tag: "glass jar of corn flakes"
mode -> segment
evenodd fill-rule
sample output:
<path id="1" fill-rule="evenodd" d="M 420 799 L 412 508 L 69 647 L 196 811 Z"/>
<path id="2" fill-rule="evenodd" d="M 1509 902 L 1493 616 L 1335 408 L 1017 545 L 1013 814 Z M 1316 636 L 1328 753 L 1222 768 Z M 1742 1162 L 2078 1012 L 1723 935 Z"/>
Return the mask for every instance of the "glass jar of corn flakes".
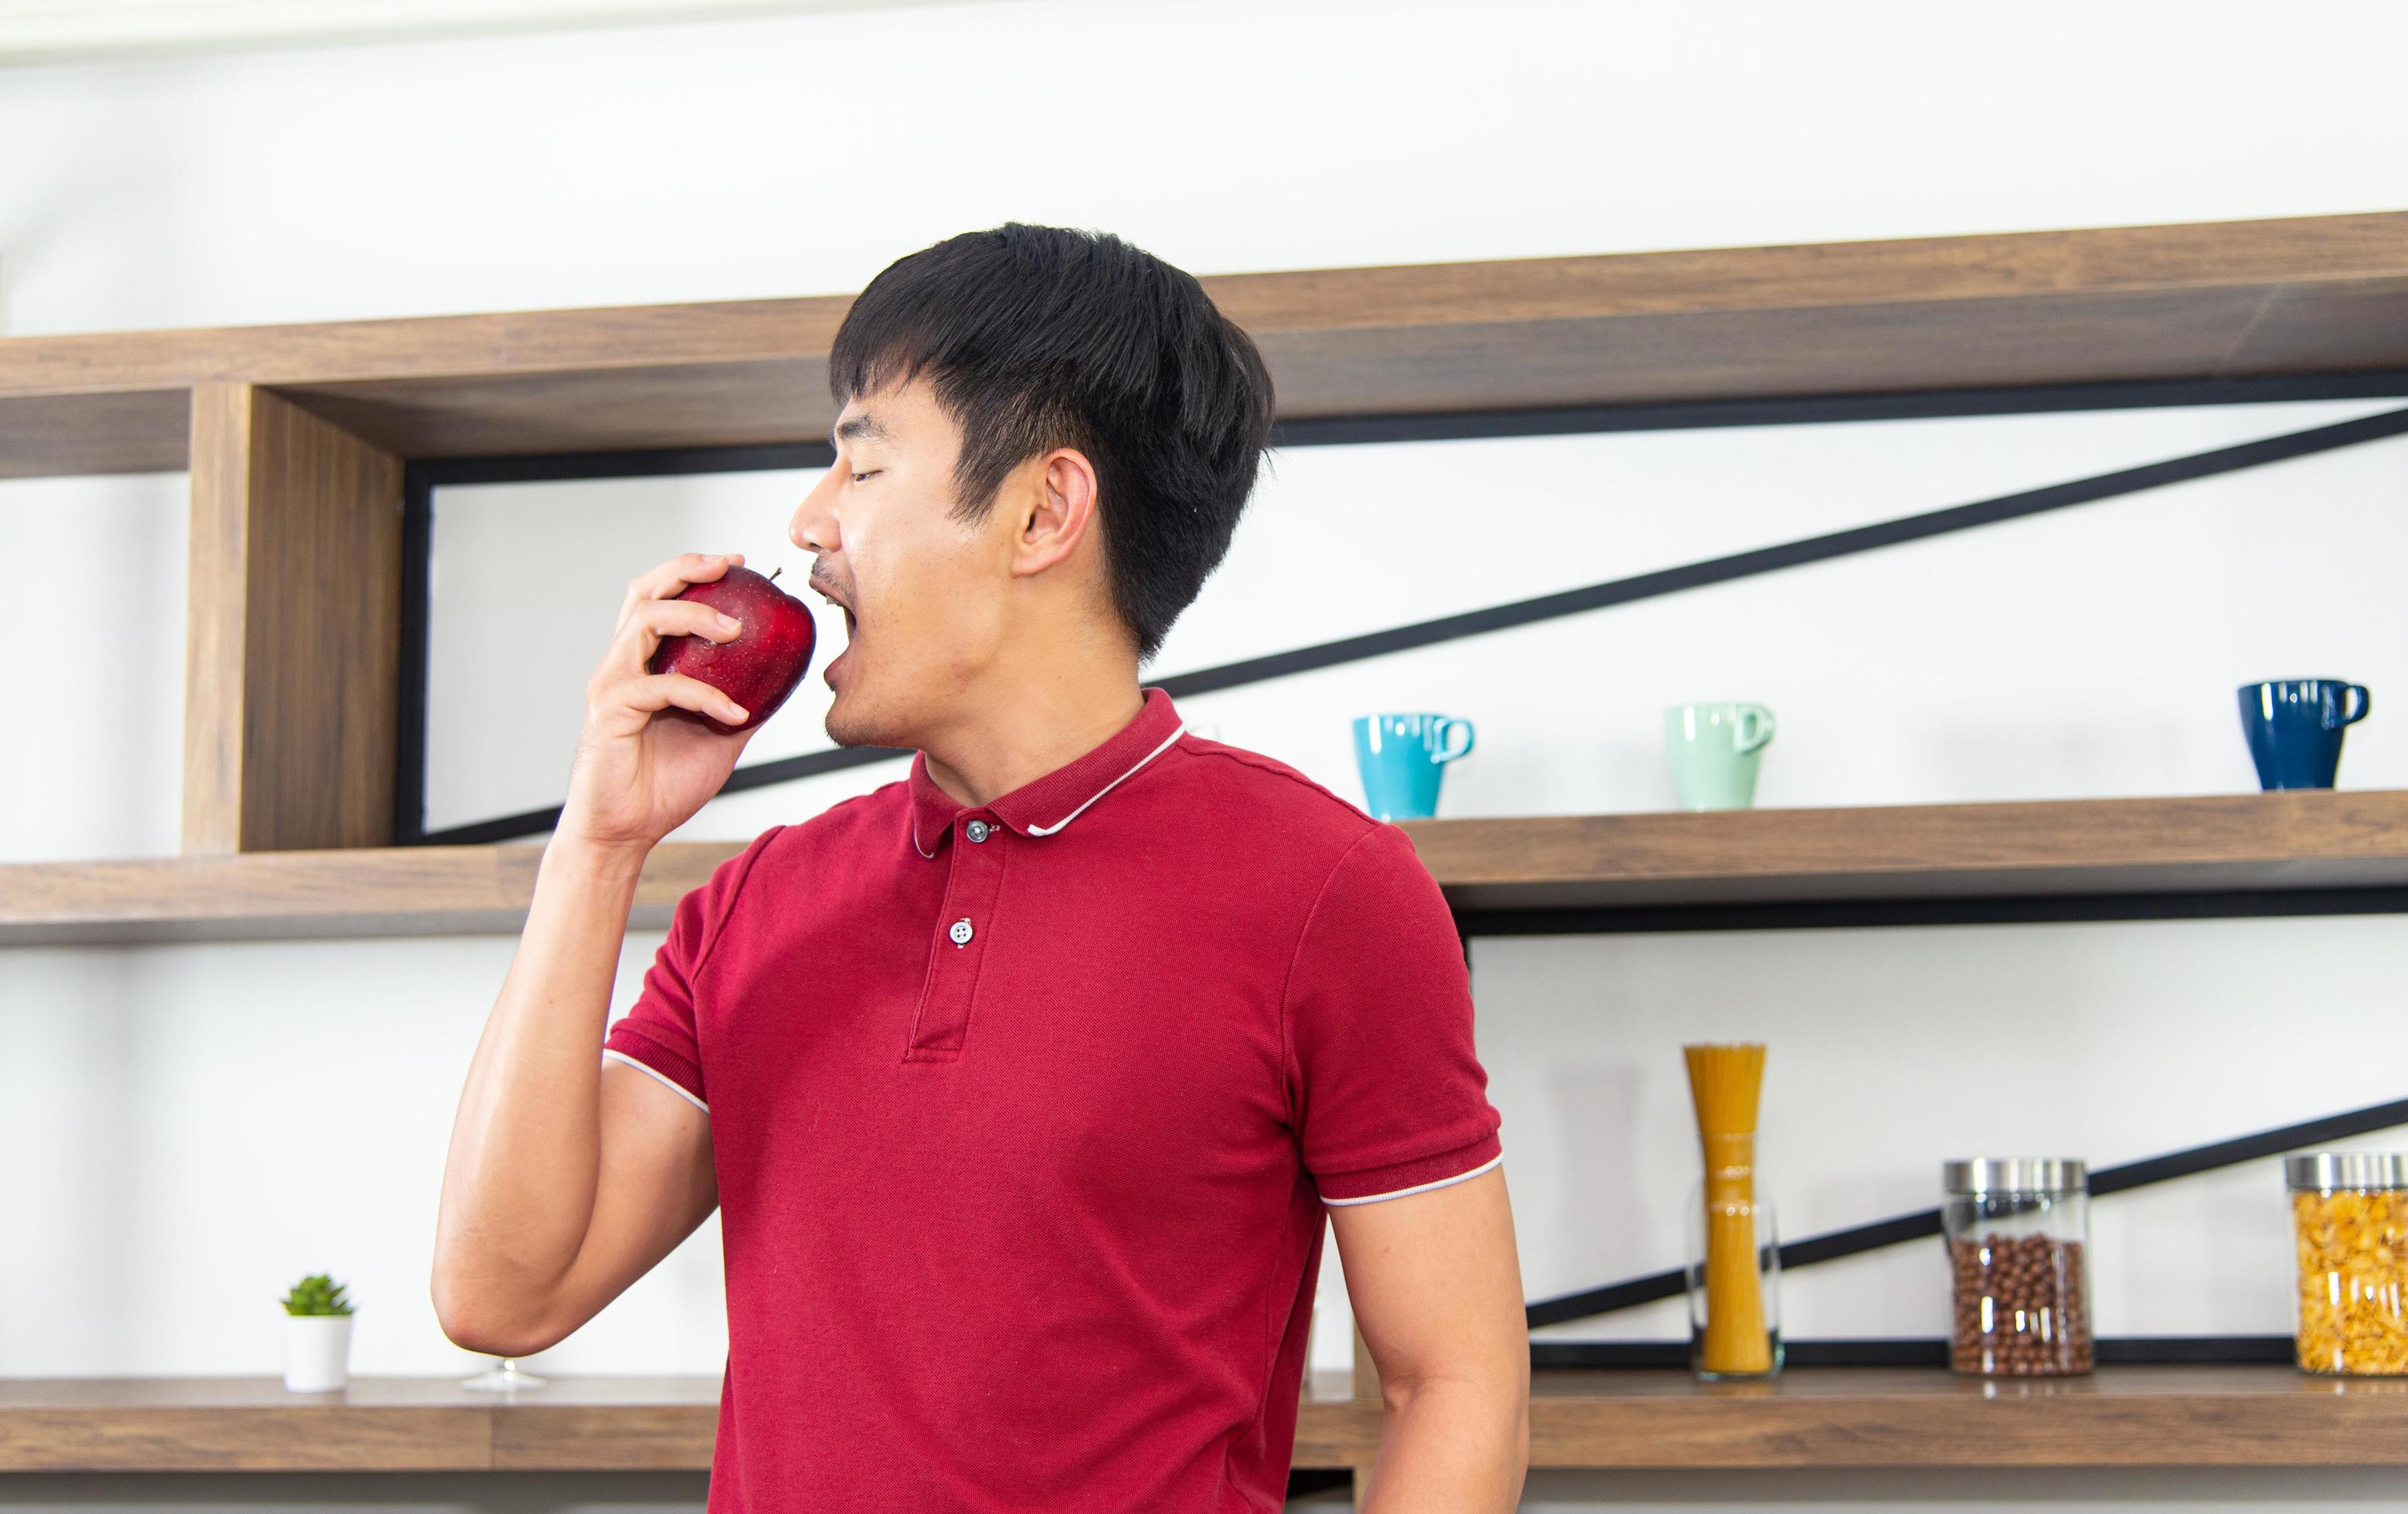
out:
<path id="1" fill-rule="evenodd" d="M 2408 1153 L 2345 1151 L 2289 1155 L 2284 1163 L 2294 1214 L 2299 1281 L 2297 1360 L 2301 1370 L 2327 1375 L 2408 1375 Z"/>

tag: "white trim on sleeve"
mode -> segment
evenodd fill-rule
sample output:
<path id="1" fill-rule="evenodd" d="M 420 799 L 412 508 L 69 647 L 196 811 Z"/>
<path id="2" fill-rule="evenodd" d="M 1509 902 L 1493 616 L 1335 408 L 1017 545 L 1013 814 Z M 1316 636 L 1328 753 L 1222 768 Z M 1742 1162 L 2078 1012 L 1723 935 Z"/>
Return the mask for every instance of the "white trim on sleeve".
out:
<path id="1" fill-rule="evenodd" d="M 612 1048 L 604 1048 L 602 1053 L 604 1059 L 615 1059 L 646 1074 L 679 1094 L 682 1098 L 708 1115 L 708 1106 L 690 1092 L 656 1069 Z"/>
<path id="2" fill-rule="evenodd" d="M 1323 1198 L 1326 1206 L 1352 1206 L 1391 1199 L 1446 1186 L 1473 1178 L 1498 1165 L 1502 1158 L 1501 1150 L 1498 1154 L 1474 1168 L 1453 1177 L 1434 1180 L 1384 1193 L 1350 1198 Z"/>

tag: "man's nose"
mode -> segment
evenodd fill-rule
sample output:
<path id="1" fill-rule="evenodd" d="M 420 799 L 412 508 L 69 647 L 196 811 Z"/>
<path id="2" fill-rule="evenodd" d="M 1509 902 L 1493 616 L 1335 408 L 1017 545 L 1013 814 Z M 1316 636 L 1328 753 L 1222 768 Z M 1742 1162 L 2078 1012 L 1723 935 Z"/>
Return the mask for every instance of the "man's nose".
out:
<path id="1" fill-rule="evenodd" d="M 824 553 L 837 546 L 834 515 L 826 507 L 826 497 L 834 473 L 832 469 L 801 501 L 789 521 L 789 538 L 798 549 Z"/>

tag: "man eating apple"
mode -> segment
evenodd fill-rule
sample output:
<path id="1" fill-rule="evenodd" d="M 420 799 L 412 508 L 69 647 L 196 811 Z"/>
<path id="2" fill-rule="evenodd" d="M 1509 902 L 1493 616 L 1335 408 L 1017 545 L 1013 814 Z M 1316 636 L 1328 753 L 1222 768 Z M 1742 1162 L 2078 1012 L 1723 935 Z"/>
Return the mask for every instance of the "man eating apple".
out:
<path id="1" fill-rule="evenodd" d="M 729 1324 L 709 1509 L 1267 1510 L 1283 1507 L 1326 1215 L 1386 1409 L 1369 1508 L 1512 1509 L 1526 1461 L 1527 1338 L 1498 1127 L 1475 1050 L 1467 969 L 1445 902 L 1405 836 L 1273 758 L 1197 736 L 1141 669 L 1223 558 L 1254 482 L 1273 408 L 1258 352 L 1190 276 L 1110 236 L 1015 224 L 953 237 L 888 266 L 851 307 L 831 350 L 835 464 L 794 509 L 788 536 L 815 558 L 809 584 L 844 615 L 846 650 L 824 668 L 832 740 L 913 750 L 908 776 L 758 836 L 681 901 L 630 1011 L 607 1019 L 635 881 L 650 850 L 718 792 L 759 721 L 706 681 L 649 666 L 665 638 L 743 634 L 685 591 L 737 564 L 686 553 L 637 578 L 594 677 L 565 808 L 543 856 L 524 934 L 467 1073 L 445 1174 L 432 1293 L 445 1334 L 467 1349 L 523 1357 L 566 1338 L 720 1209 Z"/>

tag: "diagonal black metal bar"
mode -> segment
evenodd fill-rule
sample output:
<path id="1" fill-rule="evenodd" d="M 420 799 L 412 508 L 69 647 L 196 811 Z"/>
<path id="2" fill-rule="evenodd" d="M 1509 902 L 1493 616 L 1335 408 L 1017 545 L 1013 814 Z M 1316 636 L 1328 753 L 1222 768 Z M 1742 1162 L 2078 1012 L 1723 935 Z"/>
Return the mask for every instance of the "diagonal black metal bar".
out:
<path id="1" fill-rule="evenodd" d="M 2275 463 L 2408 433 L 2408 409 L 2401 409 L 1869 525 L 1155 679 L 1174 699 L 1233 688 L 1863 552 Z M 892 749 L 838 749 L 737 771 L 722 793 L 855 765 L 903 753 Z M 428 843 L 501 840 L 548 830 L 560 814 L 555 807 L 428 835 Z"/>
<path id="2" fill-rule="evenodd" d="M 2302 1148 L 2408 1124 L 2408 1099 L 2402 1099 L 2099 1170 L 2090 1175 L 2090 1193 L 2102 1196 L 2281 1154 Z M 1941 1211 L 1937 1207 L 1801 1239 L 1780 1247 L 1782 1268 L 1803 1266 L 1942 1234 Z M 1526 1305 L 1526 1315 L 1530 1328 L 1567 1322 L 1679 1295 L 1686 1286 L 1683 1271 L 1670 1270 Z"/>
<path id="3" fill-rule="evenodd" d="M 1256 658 L 1158 680 L 1174 697 L 1216 691 L 1737 579 L 2279 462 L 2408 433 L 2408 409 L 2401 409 L 1787 543 Z"/>

